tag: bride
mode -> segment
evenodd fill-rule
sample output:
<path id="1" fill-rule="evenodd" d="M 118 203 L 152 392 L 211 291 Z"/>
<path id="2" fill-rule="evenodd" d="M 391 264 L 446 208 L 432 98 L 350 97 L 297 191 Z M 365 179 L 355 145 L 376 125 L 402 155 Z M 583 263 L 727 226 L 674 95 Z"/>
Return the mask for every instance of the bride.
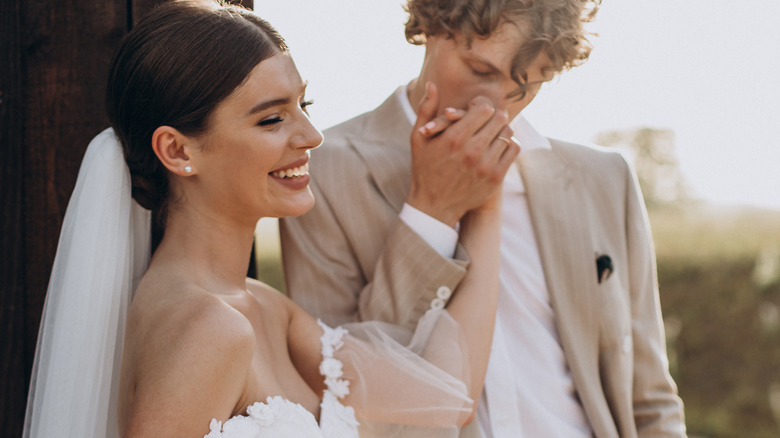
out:
<path id="1" fill-rule="evenodd" d="M 263 436 L 340 437 L 357 436 L 358 420 L 454 431 L 472 418 L 487 364 L 496 306 L 500 210 L 495 200 L 470 213 L 461 225 L 461 241 L 472 258 L 468 274 L 444 310 L 430 310 L 413 333 L 380 323 L 356 323 L 334 329 L 324 326 L 279 292 L 245 277 L 257 219 L 304 214 L 313 204 L 308 172 L 309 151 L 320 144 L 323 136 L 309 123 L 305 87 L 283 40 L 265 21 L 238 7 L 206 2 L 174 1 L 157 8 L 127 35 L 113 61 L 107 89 L 107 109 L 112 126 L 90 144 L 66 215 L 46 303 L 33 373 L 24 436 L 196 437 Z M 431 90 L 420 110 L 422 122 L 436 118 L 435 90 Z M 150 249 L 152 223 L 162 230 L 156 248 Z"/>

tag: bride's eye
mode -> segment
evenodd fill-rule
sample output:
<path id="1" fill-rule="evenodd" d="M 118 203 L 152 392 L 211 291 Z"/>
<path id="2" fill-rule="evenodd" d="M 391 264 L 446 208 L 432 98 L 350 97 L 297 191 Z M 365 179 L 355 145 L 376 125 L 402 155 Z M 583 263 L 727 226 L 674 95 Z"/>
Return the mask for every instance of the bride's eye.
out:
<path id="1" fill-rule="evenodd" d="M 260 126 L 269 126 L 283 121 L 283 119 L 279 116 L 273 116 L 262 120 L 257 124 Z"/>

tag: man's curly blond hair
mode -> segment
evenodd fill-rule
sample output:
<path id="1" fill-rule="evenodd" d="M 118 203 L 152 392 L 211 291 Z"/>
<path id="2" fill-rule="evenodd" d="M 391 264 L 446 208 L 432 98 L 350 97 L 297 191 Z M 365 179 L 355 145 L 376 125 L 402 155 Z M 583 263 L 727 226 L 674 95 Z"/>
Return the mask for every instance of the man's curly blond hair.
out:
<path id="1" fill-rule="evenodd" d="M 545 73 L 558 73 L 582 64 L 590 54 L 592 46 L 587 39 L 588 34 L 584 28 L 584 24 L 591 21 L 597 12 L 601 0 L 408 0 L 406 6 L 409 16 L 405 29 L 406 38 L 411 44 L 424 45 L 428 36 L 444 35 L 451 37 L 458 33 L 464 36 L 469 44 L 475 38 L 487 38 L 505 23 L 515 23 L 526 40 L 512 61 L 511 76 L 520 87 L 510 96 L 522 98 L 525 94 L 526 70 L 543 50 L 552 62 Z"/>

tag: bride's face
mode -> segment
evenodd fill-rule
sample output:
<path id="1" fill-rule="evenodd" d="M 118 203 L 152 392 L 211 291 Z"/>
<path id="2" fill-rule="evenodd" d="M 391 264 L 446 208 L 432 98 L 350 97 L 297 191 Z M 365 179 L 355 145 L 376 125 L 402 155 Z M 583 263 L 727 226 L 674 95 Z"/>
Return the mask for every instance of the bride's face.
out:
<path id="1" fill-rule="evenodd" d="M 312 125 L 306 111 L 305 84 L 302 80 L 292 59 L 288 54 L 282 53 L 262 61 L 251 71 L 245 82 L 217 107 L 211 116 L 208 131 L 198 138 L 197 164 L 199 191 L 212 206 L 222 212 L 234 212 L 247 218 L 295 216 L 303 214 L 313 206 L 314 199 L 309 187 L 308 161 L 310 149 L 317 147 L 323 140 L 321 133 Z"/>

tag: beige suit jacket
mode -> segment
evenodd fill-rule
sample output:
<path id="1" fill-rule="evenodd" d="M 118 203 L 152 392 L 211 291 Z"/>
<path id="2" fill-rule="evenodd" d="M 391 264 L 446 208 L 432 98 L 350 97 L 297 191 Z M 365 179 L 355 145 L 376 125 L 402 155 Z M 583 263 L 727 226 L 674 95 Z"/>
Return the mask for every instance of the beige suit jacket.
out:
<path id="1" fill-rule="evenodd" d="M 551 140 L 552 149 L 521 153 L 518 162 L 528 195 L 528 200 L 548 289 L 563 347 L 577 391 L 596 437 L 685 437 L 682 403 L 668 370 L 653 251 L 646 213 L 633 172 L 619 153 Z M 467 267 L 466 255 L 460 249 L 454 260 L 441 257 L 397 217 L 409 191 L 411 177 L 409 139 L 412 128 L 395 95 L 390 97 L 380 107 L 326 131 L 324 145 L 312 153 L 311 172 L 316 202 L 315 209 L 301 217 L 281 221 L 283 257 L 288 291 L 295 301 L 333 326 L 350 320 L 382 320 L 413 328 L 418 318 L 428 309 L 440 285 L 455 290 Z M 597 282 L 596 256 L 609 254 L 615 271 L 606 281 Z M 478 436 L 476 421 L 462 431 L 461 436 Z"/>

